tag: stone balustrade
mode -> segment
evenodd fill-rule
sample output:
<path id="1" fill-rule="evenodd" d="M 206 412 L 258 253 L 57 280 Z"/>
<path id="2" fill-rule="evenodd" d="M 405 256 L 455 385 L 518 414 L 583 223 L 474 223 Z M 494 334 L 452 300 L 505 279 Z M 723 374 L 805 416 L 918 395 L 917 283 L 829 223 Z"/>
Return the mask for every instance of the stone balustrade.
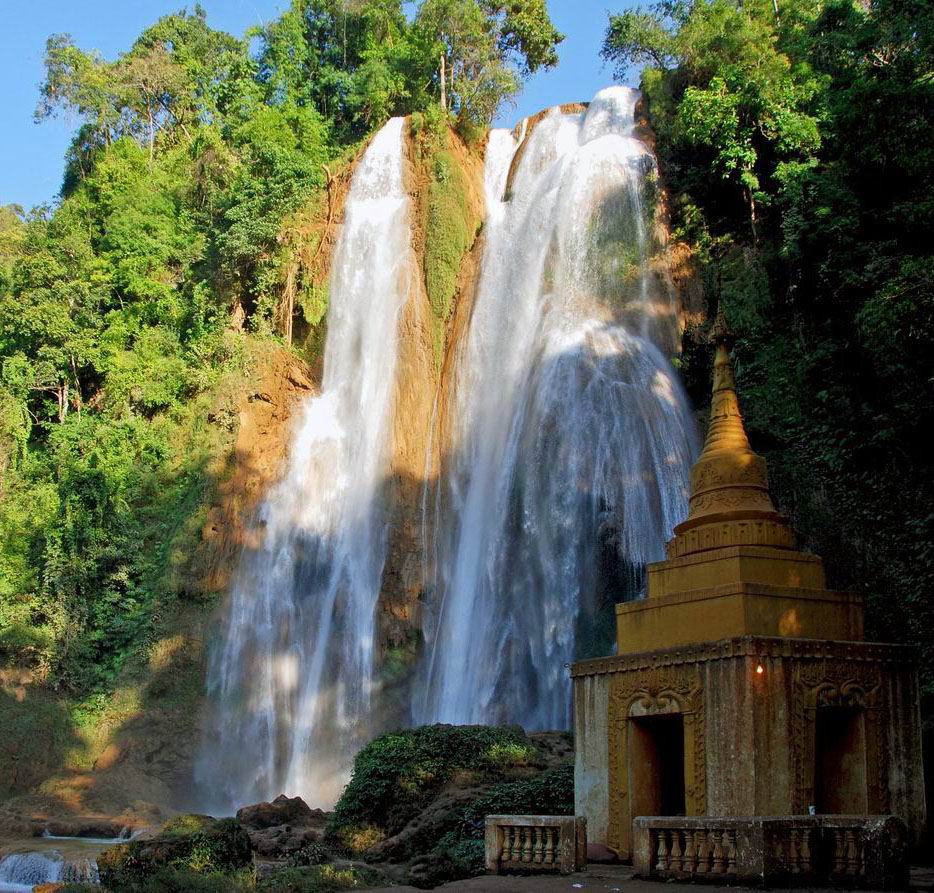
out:
<path id="1" fill-rule="evenodd" d="M 908 882 L 908 831 L 903 821 L 891 816 L 843 816 L 823 815 L 778 817 L 638 817 L 634 823 L 634 866 L 638 875 L 648 878 L 719 882 L 732 881 L 778 886 L 825 885 L 879 889 L 904 889 Z"/>
<path id="2" fill-rule="evenodd" d="M 586 821 L 583 817 L 567 816 L 536 816 L 492 815 L 486 817 L 485 834 L 485 855 L 487 872 L 496 874 L 512 872 L 521 873 L 541 872 L 572 873 L 586 865 Z"/>

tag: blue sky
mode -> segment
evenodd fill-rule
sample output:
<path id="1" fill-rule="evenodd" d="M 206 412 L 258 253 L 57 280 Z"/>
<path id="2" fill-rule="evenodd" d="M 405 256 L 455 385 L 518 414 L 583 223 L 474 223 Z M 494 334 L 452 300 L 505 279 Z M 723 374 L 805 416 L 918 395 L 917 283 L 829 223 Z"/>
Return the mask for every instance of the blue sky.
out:
<path id="1" fill-rule="evenodd" d="M 77 121 L 60 118 L 35 125 L 32 118 L 38 95 L 45 41 L 51 33 L 69 32 L 82 49 L 97 49 L 108 59 L 127 49 L 142 29 L 162 15 L 195 3 L 190 0 L 4 0 L 3 28 L 0 32 L 0 156 L 0 204 L 17 203 L 27 207 L 53 200 L 60 186 L 64 154 Z M 548 6 L 557 27 L 567 36 L 560 48 L 561 62 L 556 69 L 536 75 L 518 98 L 517 107 L 505 109 L 500 122 L 511 125 L 521 117 L 558 103 L 589 99 L 599 88 L 611 82 L 611 71 L 603 66 L 598 54 L 606 22 L 606 9 L 618 10 L 629 4 L 629 0 L 548 0 Z M 288 0 L 201 0 L 211 25 L 240 36 L 250 25 L 273 18 L 288 5 Z"/>

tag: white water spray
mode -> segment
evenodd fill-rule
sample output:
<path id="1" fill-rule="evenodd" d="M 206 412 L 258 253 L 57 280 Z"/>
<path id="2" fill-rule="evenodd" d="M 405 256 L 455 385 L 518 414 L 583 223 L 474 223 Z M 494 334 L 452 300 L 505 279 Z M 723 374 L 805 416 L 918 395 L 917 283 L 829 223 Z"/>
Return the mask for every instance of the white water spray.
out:
<path id="1" fill-rule="evenodd" d="M 209 690 L 214 706 L 197 771 L 208 802 L 222 810 L 288 793 L 319 807 L 332 804 L 344 785 L 350 757 L 368 737 L 376 607 L 386 551 L 386 522 L 382 494 L 386 472 L 391 408 L 398 351 L 398 320 L 409 291 L 412 262 L 409 201 L 403 186 L 402 118 L 391 119 L 372 141 L 355 171 L 345 209 L 345 222 L 333 256 L 322 394 L 305 404 L 283 480 L 270 491 L 260 511 L 261 545 L 243 555 L 233 584 L 222 633 L 209 667 Z"/>
<path id="2" fill-rule="evenodd" d="M 44 853 L 32 852 L 10 854 L 0 859 L 0 893 L 30 893 L 37 884 L 69 883 L 95 885 L 99 883 L 98 869 L 94 859 L 66 859 L 57 851 L 53 850 Z"/>
<path id="3" fill-rule="evenodd" d="M 570 706 L 567 661 L 609 644 L 595 639 L 613 627 L 612 602 L 637 595 L 645 563 L 662 558 L 664 543 L 686 509 L 689 469 L 696 450 L 696 430 L 669 357 L 678 340 L 677 311 L 671 286 L 651 269 L 648 201 L 654 182 L 654 158 L 635 132 L 636 91 L 612 87 L 599 93 L 585 114 L 563 114 L 556 109 L 538 123 L 521 148 L 510 132 L 493 131 L 488 145 L 485 173 L 488 211 L 485 256 L 468 335 L 458 354 L 449 422 L 450 448 L 432 522 L 433 597 L 425 627 L 428 644 L 413 714 L 416 722 L 508 722 L 539 729 L 568 727 Z"/>

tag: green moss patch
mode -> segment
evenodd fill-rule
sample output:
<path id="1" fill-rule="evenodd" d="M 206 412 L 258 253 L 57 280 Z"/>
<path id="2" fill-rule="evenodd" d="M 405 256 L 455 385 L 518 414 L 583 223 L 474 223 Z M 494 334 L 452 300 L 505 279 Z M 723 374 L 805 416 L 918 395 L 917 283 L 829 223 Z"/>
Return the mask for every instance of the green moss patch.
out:
<path id="1" fill-rule="evenodd" d="M 440 367 L 444 345 L 446 324 L 450 316 L 456 291 L 458 275 L 464 256 L 473 244 L 479 224 L 471 210 L 466 175 L 454 154 L 446 148 L 435 148 L 426 158 L 428 178 L 427 199 L 423 210 L 425 238 L 423 261 L 426 287 L 433 316 L 433 342 L 436 364 Z"/>

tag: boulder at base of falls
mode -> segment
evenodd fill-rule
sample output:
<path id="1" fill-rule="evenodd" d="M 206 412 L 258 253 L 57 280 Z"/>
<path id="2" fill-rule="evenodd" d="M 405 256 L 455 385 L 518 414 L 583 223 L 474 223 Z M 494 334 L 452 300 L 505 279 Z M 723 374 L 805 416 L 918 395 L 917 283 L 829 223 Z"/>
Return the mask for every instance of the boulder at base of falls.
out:
<path id="1" fill-rule="evenodd" d="M 129 889 L 165 869 L 184 870 L 202 873 L 222 873 L 235 872 L 252 864 L 252 848 L 248 834 L 235 819 L 215 819 L 209 816 L 183 815 L 167 822 L 156 836 L 110 847 L 98 857 L 98 863 L 101 885 L 116 890 Z"/>
<path id="2" fill-rule="evenodd" d="M 243 827 L 249 830 L 260 830 L 285 825 L 323 828 L 327 820 L 327 814 L 319 809 L 311 809 L 301 797 L 290 798 L 281 794 L 271 802 L 263 802 L 239 809 L 236 814 L 237 819 Z"/>
<path id="3" fill-rule="evenodd" d="M 301 797 L 290 798 L 281 794 L 275 800 L 241 808 L 237 813 L 237 820 L 247 830 L 253 849 L 261 859 L 279 859 L 288 857 L 321 841 L 328 818 L 328 814 L 319 809 L 311 809 Z"/>

